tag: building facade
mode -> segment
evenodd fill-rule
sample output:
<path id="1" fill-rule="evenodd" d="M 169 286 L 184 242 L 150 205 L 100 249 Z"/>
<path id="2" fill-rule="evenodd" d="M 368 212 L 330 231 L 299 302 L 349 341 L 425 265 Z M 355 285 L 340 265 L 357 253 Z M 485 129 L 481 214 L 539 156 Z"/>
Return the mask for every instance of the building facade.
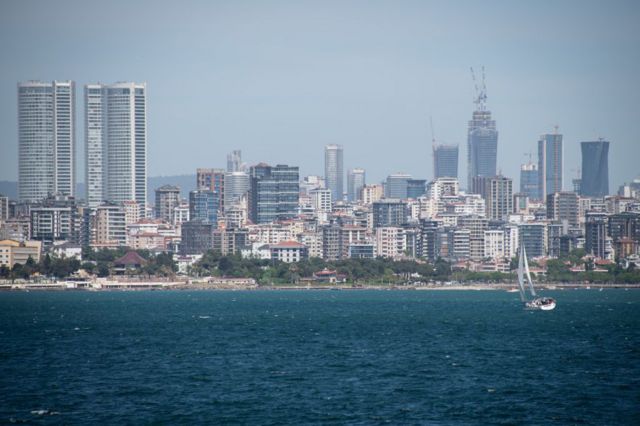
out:
<path id="1" fill-rule="evenodd" d="M 364 169 L 360 168 L 355 168 L 350 170 L 349 171 L 347 177 L 347 189 L 348 201 L 352 202 L 361 201 L 362 199 L 362 191 L 366 183 L 366 173 Z"/>
<path id="2" fill-rule="evenodd" d="M 344 177 L 343 160 L 343 146 L 333 144 L 325 146 L 325 177 L 326 187 L 332 191 L 332 201 L 342 200 L 344 189 L 343 181 Z"/>
<path id="3" fill-rule="evenodd" d="M 540 197 L 545 201 L 548 194 L 563 191 L 563 135 L 556 133 L 553 134 L 545 134 L 541 136 L 538 142 L 538 169 L 539 189 Z"/>
<path id="4" fill-rule="evenodd" d="M 18 83 L 18 195 L 20 201 L 37 202 L 53 194 L 59 194 L 67 196 L 75 196 L 76 175 L 75 108 L 75 84 L 71 81 L 54 81 L 50 83 L 35 81 Z"/>
<path id="5" fill-rule="evenodd" d="M 168 223 L 172 223 L 173 221 L 174 209 L 180 205 L 180 188 L 172 185 L 165 185 L 155 190 L 155 213 L 156 217 Z"/>
<path id="6" fill-rule="evenodd" d="M 433 147 L 434 175 L 434 179 L 445 177 L 458 178 L 458 165 L 459 149 L 458 145 L 446 145 L 440 144 Z"/>
<path id="7" fill-rule="evenodd" d="M 597 141 L 581 142 L 582 164 L 582 173 L 580 185 L 580 194 L 584 196 L 593 197 L 603 197 L 609 194 L 609 181 L 608 162 L 609 142 L 602 139 Z"/>
<path id="8" fill-rule="evenodd" d="M 468 140 L 467 144 L 468 148 L 468 177 L 467 186 L 471 188 L 473 178 L 477 176 L 496 176 L 498 132 L 496 129 L 496 123 L 491 117 L 491 112 L 486 109 L 483 102 L 479 102 L 479 106 L 477 110 L 473 112 L 472 120 L 468 123 Z"/>
<path id="9" fill-rule="evenodd" d="M 121 82 L 110 85 L 92 84 L 85 86 L 85 100 L 87 104 L 85 111 L 87 179 L 87 200 L 93 206 L 104 200 L 116 203 L 132 200 L 137 201 L 142 216 L 146 216 L 147 206 L 147 116 L 146 83 Z"/>

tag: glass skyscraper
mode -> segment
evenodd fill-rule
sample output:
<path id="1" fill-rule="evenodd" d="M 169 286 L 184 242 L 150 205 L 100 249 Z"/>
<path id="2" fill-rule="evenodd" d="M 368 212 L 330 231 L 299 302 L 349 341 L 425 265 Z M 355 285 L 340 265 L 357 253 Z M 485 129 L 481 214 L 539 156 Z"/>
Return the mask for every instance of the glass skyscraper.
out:
<path id="1" fill-rule="evenodd" d="M 327 188 L 331 190 L 332 194 L 332 201 L 342 200 L 344 189 L 343 181 L 344 177 L 343 160 L 343 147 L 340 145 L 332 145 L 334 144 L 325 146 L 325 180 Z"/>
<path id="2" fill-rule="evenodd" d="M 110 85 L 94 84 L 85 86 L 85 98 L 87 105 L 85 112 L 87 177 L 87 199 L 90 205 L 97 205 L 103 200 L 118 203 L 134 199 L 138 204 L 142 215 L 146 215 L 147 191 L 147 137 L 146 114 L 146 84 L 123 82 Z"/>
<path id="3" fill-rule="evenodd" d="M 18 83 L 18 133 L 19 143 L 18 186 L 19 200 L 24 201 L 38 201 L 54 193 L 71 196 L 75 195 L 76 176 L 75 163 L 75 86 L 73 81 L 54 81 L 50 83 L 35 81 Z"/>
<path id="4" fill-rule="evenodd" d="M 483 177 L 496 176 L 498 132 L 496 129 L 496 122 L 491 119 L 491 112 L 485 109 L 484 103 L 479 103 L 478 109 L 473 112 L 472 120 L 468 124 L 468 188 L 472 187 L 473 178 L 478 176 Z"/>
<path id="5" fill-rule="evenodd" d="M 582 172 L 580 192 L 582 196 L 597 197 L 602 197 L 609 195 L 608 160 L 609 142 L 602 139 L 594 141 L 581 142 L 582 162 Z"/>
<path id="6" fill-rule="evenodd" d="M 522 164 L 520 172 L 520 193 L 526 195 L 529 199 L 536 200 L 540 200 L 541 198 L 539 188 L 539 179 L 538 170 L 536 165 L 532 163 Z"/>
<path id="7" fill-rule="evenodd" d="M 561 192 L 563 187 L 563 138 L 561 134 L 556 133 L 552 134 L 546 134 L 541 136 L 538 142 L 538 160 L 539 188 L 541 199 L 546 200 L 547 195 L 557 192 Z"/>
<path id="8" fill-rule="evenodd" d="M 434 179 L 442 177 L 449 177 L 458 178 L 458 161 L 459 149 L 458 145 L 445 145 L 442 144 L 433 146 L 434 174 Z"/>
<path id="9" fill-rule="evenodd" d="M 281 165 L 271 166 L 261 163 L 250 168 L 249 214 L 250 220 L 257 224 L 269 223 L 280 220 L 290 219 L 298 215 L 299 189 L 299 168 L 295 166 Z"/>
<path id="10" fill-rule="evenodd" d="M 217 195 L 214 191 L 202 189 L 190 191 L 189 196 L 189 201 L 190 221 L 199 221 L 213 224 L 213 228 L 217 227 L 218 199 Z"/>

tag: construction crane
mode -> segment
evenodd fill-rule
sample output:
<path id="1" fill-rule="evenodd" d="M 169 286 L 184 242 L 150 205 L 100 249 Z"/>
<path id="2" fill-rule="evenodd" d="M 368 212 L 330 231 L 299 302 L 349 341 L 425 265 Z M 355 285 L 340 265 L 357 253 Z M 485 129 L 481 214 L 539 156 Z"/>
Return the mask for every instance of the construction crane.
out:
<path id="1" fill-rule="evenodd" d="M 484 111 L 485 109 L 485 105 L 487 97 L 486 92 L 485 74 L 484 65 L 481 68 L 482 75 L 481 73 L 482 79 L 480 87 L 479 86 L 475 74 L 473 67 L 470 67 L 471 74 L 474 85 L 476 96 L 474 102 L 477 106 L 477 110 Z"/>

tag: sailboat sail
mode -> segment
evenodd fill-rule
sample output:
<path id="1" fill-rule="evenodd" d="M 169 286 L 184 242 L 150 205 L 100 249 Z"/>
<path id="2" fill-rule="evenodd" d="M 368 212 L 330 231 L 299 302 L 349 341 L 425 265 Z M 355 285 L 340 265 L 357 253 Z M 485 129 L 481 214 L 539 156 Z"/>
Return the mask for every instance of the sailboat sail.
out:
<path id="1" fill-rule="evenodd" d="M 527 259 L 526 254 L 526 250 L 523 243 L 523 253 L 525 269 L 530 290 L 531 293 L 533 297 L 536 297 L 537 295 L 533 286 Z"/>
<path id="2" fill-rule="evenodd" d="M 518 282 L 520 294 L 521 301 L 525 302 L 526 298 L 525 296 L 524 279 L 523 253 L 521 249 L 519 258 L 518 269 L 517 273 L 518 277 Z"/>

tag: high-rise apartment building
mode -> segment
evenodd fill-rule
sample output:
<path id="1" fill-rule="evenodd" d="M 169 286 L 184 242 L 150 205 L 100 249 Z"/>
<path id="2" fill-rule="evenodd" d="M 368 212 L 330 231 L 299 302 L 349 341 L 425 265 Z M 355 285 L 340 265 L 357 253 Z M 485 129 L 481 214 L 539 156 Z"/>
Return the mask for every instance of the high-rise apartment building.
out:
<path id="1" fill-rule="evenodd" d="M 473 112 L 472 120 L 468 124 L 468 188 L 471 188 L 473 178 L 477 176 L 486 177 L 496 175 L 498 133 L 495 120 L 491 120 L 491 112 L 487 110 L 483 102 L 479 102 L 478 109 Z"/>
<path id="2" fill-rule="evenodd" d="M 580 189 L 581 195 L 591 197 L 603 197 L 609 194 L 608 158 L 609 142 L 602 139 L 595 141 L 581 142 L 582 162 L 582 173 Z"/>
<path id="3" fill-rule="evenodd" d="M 538 142 L 538 169 L 539 189 L 540 197 L 544 200 L 546 200 L 547 195 L 562 191 L 563 185 L 563 135 L 556 133 L 552 134 L 546 134 L 541 136 Z"/>
<path id="4" fill-rule="evenodd" d="M 434 179 L 446 177 L 458 178 L 458 163 L 459 149 L 458 145 L 449 145 L 439 144 L 433 146 L 434 175 Z"/>
<path id="5" fill-rule="evenodd" d="M 119 204 L 129 200 L 134 200 L 138 203 L 142 215 L 146 215 L 147 193 L 147 160 L 146 83 L 119 82 L 111 85 L 91 84 L 85 86 L 85 126 L 87 174 L 87 199 L 90 205 L 97 205 L 103 200 Z"/>
<path id="6" fill-rule="evenodd" d="M 536 200 L 540 200 L 539 185 L 539 179 L 538 170 L 536 165 L 532 163 L 522 164 L 520 171 L 520 193 L 526 195 L 529 199 Z"/>
<path id="7" fill-rule="evenodd" d="M 573 192 L 555 192 L 557 193 L 548 194 L 546 199 L 547 217 L 548 219 L 560 222 L 566 221 L 571 226 L 578 226 L 578 195 Z"/>
<path id="8" fill-rule="evenodd" d="M 173 223 L 173 214 L 174 210 L 180 203 L 180 188 L 172 185 L 165 185 L 155 190 L 155 217 L 169 223 Z"/>
<path id="9" fill-rule="evenodd" d="M 333 144 L 325 146 L 325 175 L 326 187 L 332 191 L 332 201 L 342 200 L 344 188 L 343 181 L 344 177 L 343 160 L 343 146 Z"/>
<path id="10" fill-rule="evenodd" d="M 75 84 L 71 81 L 54 81 L 50 83 L 37 81 L 18 82 L 18 128 L 19 150 L 18 173 L 18 194 L 21 201 L 34 202 L 42 200 L 51 194 L 74 196 L 76 181 L 75 158 L 76 145 L 75 138 Z"/>
<path id="11" fill-rule="evenodd" d="M 254 223 L 258 224 L 269 223 L 279 220 L 291 219 L 297 215 L 299 198 L 299 168 L 295 166 L 281 165 L 271 166 L 263 162 L 250 168 L 249 213 L 249 219 Z"/>
<path id="12" fill-rule="evenodd" d="M 361 168 L 356 168 L 349 170 L 347 177 L 347 185 L 348 201 L 354 202 L 362 200 L 362 190 L 366 183 L 366 179 L 365 170 Z"/>
<path id="13" fill-rule="evenodd" d="M 513 200 L 512 179 L 502 176 L 496 176 L 487 179 L 486 200 L 487 218 L 495 220 L 502 220 L 506 221 L 513 210 Z"/>

